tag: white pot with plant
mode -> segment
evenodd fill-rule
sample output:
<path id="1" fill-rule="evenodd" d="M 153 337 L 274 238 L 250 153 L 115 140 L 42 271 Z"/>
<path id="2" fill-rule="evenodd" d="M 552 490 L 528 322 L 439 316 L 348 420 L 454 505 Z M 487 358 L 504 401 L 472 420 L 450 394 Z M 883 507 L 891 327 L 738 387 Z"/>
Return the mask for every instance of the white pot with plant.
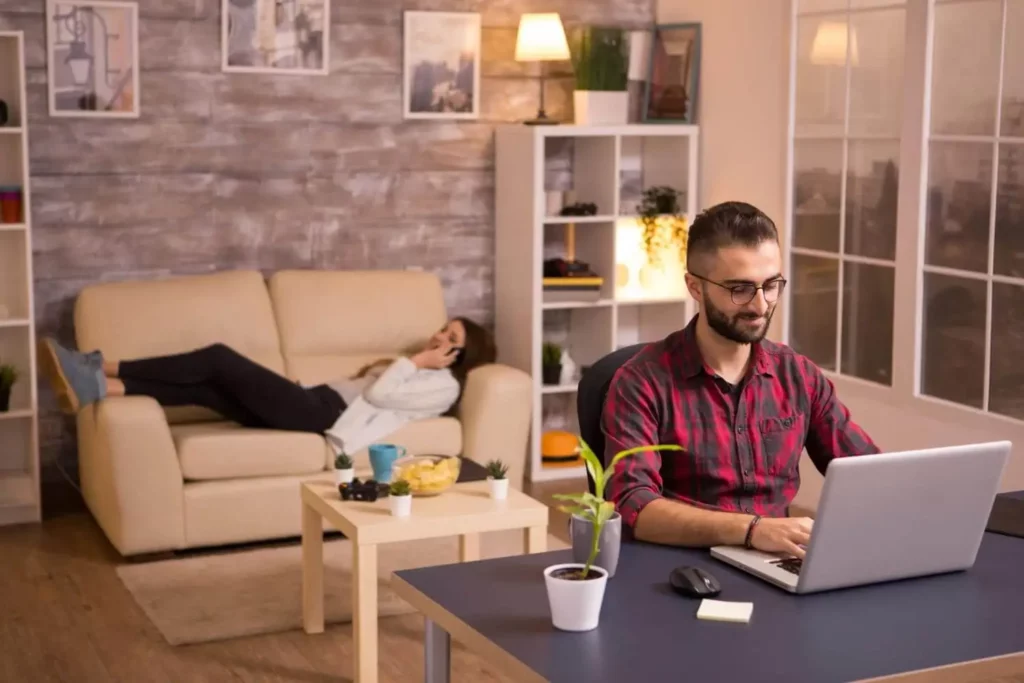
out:
<path id="1" fill-rule="evenodd" d="M 344 453 L 339 453 L 335 459 L 335 481 L 336 485 L 353 482 L 354 477 L 354 466 L 351 457 Z"/>
<path id="2" fill-rule="evenodd" d="M 487 479 L 489 486 L 491 499 L 502 500 L 507 498 L 509 485 L 509 481 L 507 477 L 508 466 L 504 464 L 501 460 L 492 460 L 487 463 L 486 468 L 488 474 Z"/>
<path id="3" fill-rule="evenodd" d="M 604 487 L 617 462 L 630 455 L 649 450 L 683 450 L 678 446 L 641 446 L 616 453 L 607 469 L 586 443 L 580 438 L 581 454 L 595 485 L 595 493 L 555 494 L 554 498 L 568 502 L 560 508 L 573 517 L 573 523 L 579 518 L 588 524 L 590 531 L 585 540 L 589 545 L 585 561 L 548 566 L 544 571 L 545 583 L 554 627 L 565 631 L 585 631 L 594 629 L 599 625 L 601 609 L 610 571 L 596 563 L 600 553 L 608 557 L 613 554 L 617 564 L 619 554 L 617 544 L 612 553 L 603 551 L 601 545 L 605 525 L 617 515 L 614 503 L 603 499 Z M 574 547 L 578 537 L 574 533 Z"/>
<path id="4" fill-rule="evenodd" d="M 623 29 L 603 27 L 583 27 L 577 31 L 571 52 L 575 75 L 574 106 L 575 125 L 623 125 L 628 123 L 628 80 L 629 50 L 628 33 Z"/>
<path id="5" fill-rule="evenodd" d="M 389 501 L 392 515 L 398 517 L 408 517 L 411 513 L 412 498 L 411 487 L 408 481 L 402 479 L 398 479 L 390 483 L 389 494 Z"/>

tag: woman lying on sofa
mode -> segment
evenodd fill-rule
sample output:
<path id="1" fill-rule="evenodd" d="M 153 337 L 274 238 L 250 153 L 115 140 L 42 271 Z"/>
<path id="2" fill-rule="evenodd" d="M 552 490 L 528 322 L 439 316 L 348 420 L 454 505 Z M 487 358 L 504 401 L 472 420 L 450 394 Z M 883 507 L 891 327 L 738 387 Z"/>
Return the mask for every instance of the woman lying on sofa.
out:
<path id="1" fill-rule="evenodd" d="M 494 339 L 482 326 L 464 317 L 456 317 L 432 336 L 424 348 L 411 356 L 381 360 L 366 366 L 350 378 L 306 388 L 249 359 L 222 343 L 181 354 L 116 362 L 105 361 L 99 351 L 85 353 L 69 350 L 50 338 L 41 342 L 40 361 L 64 412 L 74 414 L 83 406 L 109 396 L 138 395 L 152 397 L 164 406 L 203 406 L 246 427 L 323 433 L 339 452 L 353 453 L 393 432 L 409 421 L 451 414 L 458 405 L 470 370 L 497 360 Z"/>

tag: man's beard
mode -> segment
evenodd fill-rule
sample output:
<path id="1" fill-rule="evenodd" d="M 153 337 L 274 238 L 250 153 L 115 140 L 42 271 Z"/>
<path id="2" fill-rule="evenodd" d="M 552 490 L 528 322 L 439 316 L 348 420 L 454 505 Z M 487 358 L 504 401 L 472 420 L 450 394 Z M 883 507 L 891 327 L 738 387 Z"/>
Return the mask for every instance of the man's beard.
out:
<path id="1" fill-rule="evenodd" d="M 768 310 L 763 318 L 763 325 L 759 328 L 751 328 L 747 322 L 761 318 L 758 314 L 746 312 L 737 314 L 730 318 L 727 314 L 714 306 L 707 295 L 706 288 L 704 294 L 704 312 L 707 318 L 709 327 L 721 336 L 735 343 L 748 344 L 760 342 L 766 335 L 775 309 L 774 306 Z"/>

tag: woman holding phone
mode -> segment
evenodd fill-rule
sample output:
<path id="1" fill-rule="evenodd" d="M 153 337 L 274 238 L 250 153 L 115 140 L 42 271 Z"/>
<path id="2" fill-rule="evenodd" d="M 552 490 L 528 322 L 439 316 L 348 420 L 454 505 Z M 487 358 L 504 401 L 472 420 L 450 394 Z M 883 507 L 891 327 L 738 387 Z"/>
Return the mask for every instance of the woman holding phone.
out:
<path id="1" fill-rule="evenodd" d="M 452 414 L 458 406 L 470 370 L 496 361 L 496 347 L 492 337 L 482 326 L 466 318 L 456 316 L 430 338 L 424 348 L 411 355 L 371 362 L 352 377 L 306 388 L 253 361 L 222 343 L 179 354 L 115 362 L 105 361 L 99 351 L 83 353 L 65 348 L 52 339 L 41 340 L 39 357 L 43 373 L 49 378 L 63 411 L 72 415 L 84 406 L 108 396 L 150 396 L 164 406 L 204 406 L 245 427 L 319 433 L 326 435 L 338 452 L 351 453 L 388 435 L 409 421 Z"/>

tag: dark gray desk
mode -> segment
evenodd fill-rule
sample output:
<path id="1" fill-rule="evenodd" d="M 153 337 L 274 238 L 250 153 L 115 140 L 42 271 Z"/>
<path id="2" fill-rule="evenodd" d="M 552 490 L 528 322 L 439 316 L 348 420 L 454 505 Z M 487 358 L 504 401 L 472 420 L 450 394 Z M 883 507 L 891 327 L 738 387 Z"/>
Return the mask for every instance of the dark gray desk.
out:
<path id="1" fill-rule="evenodd" d="M 541 570 L 554 563 L 571 561 L 569 550 L 397 572 L 392 587 L 427 617 L 426 680 L 448 681 L 449 634 L 522 679 L 570 683 L 614 681 L 700 681 L 814 683 L 861 680 L 974 662 L 968 679 L 1024 672 L 1024 539 L 987 533 L 975 565 L 971 571 L 796 597 L 710 558 L 707 552 L 638 544 L 624 546 L 618 572 L 608 585 L 599 628 L 579 635 L 552 628 Z M 754 602 L 750 624 L 699 621 L 694 617 L 699 602 L 676 595 L 666 585 L 671 568 L 685 564 L 702 565 L 718 577 L 724 587 L 720 599 Z M 965 670 L 942 669 L 928 672 L 928 680 L 964 680 Z"/>

